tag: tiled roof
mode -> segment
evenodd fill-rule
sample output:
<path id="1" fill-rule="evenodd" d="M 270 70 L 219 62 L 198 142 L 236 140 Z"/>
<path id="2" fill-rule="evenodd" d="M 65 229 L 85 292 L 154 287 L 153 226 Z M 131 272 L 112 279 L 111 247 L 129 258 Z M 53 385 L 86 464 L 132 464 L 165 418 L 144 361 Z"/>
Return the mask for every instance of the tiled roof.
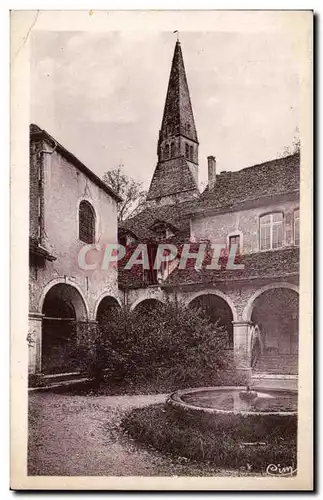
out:
<path id="1" fill-rule="evenodd" d="M 123 230 L 127 229 L 136 234 L 139 240 L 156 240 L 156 233 L 151 228 L 156 221 L 162 221 L 178 228 L 178 233 L 184 238 L 188 238 L 190 229 L 190 212 L 193 211 L 198 200 L 193 200 L 171 205 L 166 205 L 164 206 L 147 208 L 135 216 L 124 221 L 120 226 Z"/>
<path id="2" fill-rule="evenodd" d="M 210 284 L 222 281 L 232 281 L 285 277 L 289 275 L 297 275 L 299 272 L 299 247 L 290 247 L 285 249 L 242 255 L 235 262 L 244 265 L 244 269 L 239 270 L 235 269 L 229 270 L 226 269 L 226 260 L 222 261 L 223 267 L 219 270 L 208 270 L 204 267 L 199 271 L 195 270 L 193 259 L 189 268 L 183 270 L 176 268 L 162 285 L 165 286 L 176 286 L 192 284 Z"/>
<path id="3" fill-rule="evenodd" d="M 193 113 L 187 81 L 182 52 L 181 45 L 178 40 L 175 47 L 169 81 L 166 98 L 161 130 L 162 137 L 167 137 L 168 135 L 183 134 L 197 143 L 197 136 Z M 187 125 L 190 126 L 188 131 Z"/>
<path id="4" fill-rule="evenodd" d="M 238 171 L 221 173 L 216 176 L 216 184 L 211 192 L 207 187 L 200 197 L 199 203 L 194 212 L 203 212 L 208 209 L 233 208 L 238 204 L 242 204 L 247 201 L 259 199 L 263 197 L 269 197 L 287 193 L 299 191 L 300 175 L 300 158 L 299 154 L 295 154 L 286 157 L 269 161 L 261 164 L 248 167 Z"/>
<path id="5" fill-rule="evenodd" d="M 277 250 L 236 256 L 235 260 L 235 264 L 243 264 L 245 269 L 226 269 L 228 261 L 228 257 L 224 250 L 219 261 L 220 270 L 211 270 L 206 268 L 211 263 L 212 253 L 206 249 L 205 256 L 201 270 L 195 270 L 195 259 L 189 259 L 184 269 L 176 268 L 168 277 L 164 282 L 160 283 L 160 287 L 174 287 L 186 285 L 205 284 L 215 284 L 221 282 L 238 281 L 260 279 L 274 279 L 285 278 L 289 276 L 297 276 L 299 273 L 299 247 L 290 247 Z M 119 271 L 118 280 L 120 288 L 141 288 L 146 287 L 149 283 L 145 276 L 141 265 L 135 265 L 129 270 L 124 270 L 124 266 L 134 250 L 135 246 L 128 248 L 127 256 L 118 264 Z M 198 244 L 190 244 L 190 252 L 198 252 Z M 179 259 L 184 244 L 177 244 L 178 252 Z"/>
<path id="6" fill-rule="evenodd" d="M 176 157 L 178 158 L 173 158 L 166 161 L 159 162 L 156 167 L 150 186 L 147 199 L 150 200 L 185 192 L 189 191 L 193 191 L 197 192 L 197 187 L 192 174 L 185 158 L 183 157 Z"/>

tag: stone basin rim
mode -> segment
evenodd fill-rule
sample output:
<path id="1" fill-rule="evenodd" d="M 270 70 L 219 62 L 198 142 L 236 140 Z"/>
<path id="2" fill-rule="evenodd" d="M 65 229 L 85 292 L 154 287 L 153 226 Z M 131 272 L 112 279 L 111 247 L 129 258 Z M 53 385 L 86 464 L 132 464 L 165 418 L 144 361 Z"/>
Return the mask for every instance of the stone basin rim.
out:
<path id="1" fill-rule="evenodd" d="M 166 400 L 166 404 L 173 406 L 181 407 L 183 409 L 189 409 L 206 413 L 213 414 L 241 415 L 256 416 L 280 416 L 284 417 L 291 416 L 297 416 L 298 412 L 297 411 L 273 411 L 267 412 L 239 410 L 227 410 L 203 407 L 187 403 L 181 399 L 181 396 L 201 392 L 213 392 L 232 391 L 239 392 L 247 390 L 245 386 L 215 386 L 213 387 L 206 387 L 186 389 L 177 390 L 169 395 Z M 278 392 L 297 394 L 298 390 L 272 389 L 257 389 L 256 392 L 264 391 L 265 392 Z"/>

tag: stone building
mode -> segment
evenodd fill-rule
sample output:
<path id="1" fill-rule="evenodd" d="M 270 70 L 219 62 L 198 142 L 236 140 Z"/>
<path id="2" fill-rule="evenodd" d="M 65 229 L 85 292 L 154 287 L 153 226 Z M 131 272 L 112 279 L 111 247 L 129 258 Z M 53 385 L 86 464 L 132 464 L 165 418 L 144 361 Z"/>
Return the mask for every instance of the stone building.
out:
<path id="1" fill-rule="evenodd" d="M 175 47 L 165 105 L 157 146 L 157 162 L 148 193 L 146 209 L 117 227 L 117 204 L 120 198 L 92 172 L 45 131 L 32 124 L 30 130 L 30 303 L 29 326 L 30 356 L 29 371 L 49 378 L 64 373 L 78 373 L 81 369 L 75 351 L 81 340 L 94 337 L 97 323 L 111 306 L 154 307 L 168 300 L 181 300 L 189 307 L 201 306 L 212 322 L 220 321 L 228 333 L 226 353 L 241 376 L 255 385 L 295 387 L 297 383 L 298 361 L 299 209 L 299 170 L 300 158 L 298 153 L 233 172 L 217 172 L 216 157 L 208 156 L 208 185 L 202 194 L 198 188 L 198 151 L 199 145 L 180 42 Z M 81 266 L 80 259 L 89 257 L 81 252 L 87 245 L 96 244 L 103 248 L 108 244 L 116 245 L 117 240 L 128 248 L 128 258 L 140 244 L 146 245 L 150 263 L 154 262 L 159 244 L 172 245 L 176 253 L 158 269 L 144 269 L 140 264 L 125 270 L 126 258 L 119 263 L 119 269 Z M 210 270 L 210 256 L 214 245 L 222 246 L 217 265 Z M 196 258 L 201 248 L 205 249 L 201 265 L 196 267 Z M 179 265 L 185 249 L 189 251 L 185 267 Z"/>
<path id="2" fill-rule="evenodd" d="M 148 243 L 149 252 L 154 252 L 158 243 L 175 244 L 179 255 L 162 270 L 146 272 L 139 266 L 126 271 L 121 263 L 119 270 L 119 289 L 123 292 L 124 302 L 134 309 L 140 304 L 154 305 L 176 297 L 184 301 L 188 307 L 202 306 L 213 322 L 219 319 L 228 331 L 228 349 L 239 373 L 255 385 L 286 387 L 295 387 L 297 383 L 298 363 L 298 294 L 299 272 L 299 176 L 300 157 L 298 153 L 232 172 L 217 172 L 215 156 L 208 156 L 208 186 L 201 195 L 198 190 L 198 142 L 180 42 L 176 42 L 164 111 L 157 149 L 158 162 L 153 175 L 148 195 L 148 207 L 119 227 L 119 241 L 134 246 L 139 242 Z M 199 270 L 192 265 L 179 269 L 180 254 L 184 244 L 192 244 L 192 253 L 202 241 L 207 247 L 217 243 L 223 247 L 219 269 L 208 269 L 205 261 Z M 239 257 L 237 265 L 244 268 L 227 269 L 221 262 L 226 262 L 231 248 L 238 249 Z"/>
<path id="3" fill-rule="evenodd" d="M 41 373 L 45 376 L 78 371 L 78 361 L 73 354 L 76 346 L 84 335 L 91 336 L 101 309 L 105 304 L 118 301 L 117 270 L 113 268 L 88 272 L 80 267 L 79 260 L 82 256 L 82 249 L 87 244 L 102 243 L 115 244 L 117 240 L 117 203 L 121 199 L 80 161 L 46 132 L 35 125 L 30 125 L 30 234 L 29 248 L 30 260 L 29 301 L 30 306 L 29 321 L 29 338 L 30 344 L 29 373 Z"/>

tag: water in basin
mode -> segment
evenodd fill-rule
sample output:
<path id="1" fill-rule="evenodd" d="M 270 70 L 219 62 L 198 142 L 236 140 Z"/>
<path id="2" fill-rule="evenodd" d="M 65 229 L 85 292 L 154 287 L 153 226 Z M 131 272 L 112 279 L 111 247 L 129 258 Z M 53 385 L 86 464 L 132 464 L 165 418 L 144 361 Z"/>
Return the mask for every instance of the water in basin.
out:
<path id="1" fill-rule="evenodd" d="M 297 412 L 297 393 L 282 391 L 275 391 L 257 392 L 257 397 L 252 400 L 246 400 L 241 398 L 239 394 L 242 390 L 230 390 L 204 391 L 199 391 L 182 395 L 181 400 L 190 405 L 214 409 L 232 411 L 265 412 Z"/>

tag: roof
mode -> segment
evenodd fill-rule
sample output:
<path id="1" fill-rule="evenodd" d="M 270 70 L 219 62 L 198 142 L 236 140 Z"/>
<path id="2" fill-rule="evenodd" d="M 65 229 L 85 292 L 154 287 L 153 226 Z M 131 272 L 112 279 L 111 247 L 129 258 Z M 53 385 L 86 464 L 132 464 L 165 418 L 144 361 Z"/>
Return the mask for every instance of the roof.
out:
<path id="1" fill-rule="evenodd" d="M 299 167 L 300 159 L 298 153 L 284 158 L 274 160 L 233 172 L 222 173 L 217 176 L 216 186 L 211 193 L 207 188 L 198 198 L 177 204 L 160 206 L 145 209 L 134 217 L 128 219 L 121 224 L 122 228 L 133 231 L 139 239 L 155 239 L 155 234 L 150 227 L 157 221 L 164 221 L 179 229 L 177 235 L 185 238 L 189 237 L 190 227 L 190 218 L 195 215 L 204 215 L 210 210 L 234 211 L 243 209 L 247 202 L 253 200 L 266 202 L 268 197 L 291 193 L 299 193 Z"/>
<path id="2" fill-rule="evenodd" d="M 193 113 L 187 81 L 182 52 L 180 41 L 177 41 L 175 46 L 167 92 L 161 130 L 162 139 L 178 134 L 182 134 L 196 142 L 198 141 L 197 136 Z"/>
<path id="3" fill-rule="evenodd" d="M 111 188 L 99 178 L 96 174 L 83 164 L 80 160 L 67 150 L 46 131 L 42 129 L 38 126 L 34 124 L 30 124 L 30 138 L 36 140 L 41 138 L 45 138 L 55 146 L 56 150 L 78 169 L 80 171 L 90 179 L 98 186 L 103 190 L 117 202 L 121 202 L 122 198 Z"/>
<path id="4" fill-rule="evenodd" d="M 179 234 L 184 238 L 189 237 L 190 231 L 190 212 L 193 211 L 198 200 L 189 200 L 181 203 L 156 207 L 147 208 L 135 216 L 126 220 L 120 224 L 120 229 L 132 231 L 137 236 L 139 240 L 154 240 L 156 237 L 156 233 L 151 229 L 155 222 L 164 222 L 177 229 Z"/>
<path id="5" fill-rule="evenodd" d="M 196 184 L 185 157 L 178 157 L 163 161 L 158 163 L 154 172 L 148 193 L 147 200 L 151 200 L 189 191 L 193 191 L 198 192 Z"/>
<path id="6" fill-rule="evenodd" d="M 201 270 L 195 270 L 195 259 L 188 259 L 185 269 L 181 269 L 177 266 L 174 270 L 163 283 L 159 283 L 158 286 L 166 288 L 171 288 L 190 285 L 208 285 L 217 284 L 221 282 L 240 282 L 246 280 L 259 280 L 274 279 L 279 280 L 280 278 L 297 277 L 299 274 L 299 247 L 290 247 L 272 251 L 261 252 L 236 256 L 235 260 L 235 264 L 243 264 L 245 269 L 226 269 L 228 260 L 228 256 L 223 252 L 219 261 L 220 266 L 220 270 L 210 270 L 205 267 L 210 264 L 212 256 L 209 245 L 206 245 L 205 256 Z M 152 285 L 143 271 L 142 265 L 138 264 L 133 265 L 131 269 L 125 271 L 124 267 L 136 247 L 134 244 L 133 246 L 127 247 L 127 256 L 118 263 L 118 284 L 120 289 L 130 289 L 143 288 Z M 198 244 L 190 243 L 190 251 L 197 254 L 199 248 Z M 183 248 L 183 242 L 177 244 L 178 254 L 179 259 Z"/>
<path id="7" fill-rule="evenodd" d="M 211 192 L 207 187 L 200 197 L 199 202 L 194 211 L 196 213 L 204 212 L 210 209 L 237 209 L 237 204 L 243 204 L 248 201 L 261 199 L 288 193 L 298 193 L 300 181 L 300 156 L 298 153 L 286 157 L 272 160 L 236 171 L 221 173 L 216 176 L 216 183 Z"/>
<path id="8" fill-rule="evenodd" d="M 193 196 L 198 193 L 197 183 L 185 157 L 178 149 L 178 141 L 174 139 L 180 135 L 198 144 L 196 129 L 187 81 L 180 41 L 176 42 L 170 74 L 162 122 L 159 134 L 157 153 L 158 153 L 158 162 L 154 172 L 148 193 L 147 199 L 152 200 L 188 192 Z M 166 145 L 168 148 L 171 140 L 175 148 L 170 148 L 171 158 L 165 159 L 164 153 Z"/>
<path id="9" fill-rule="evenodd" d="M 192 260 L 191 266 L 185 269 L 180 269 L 176 268 L 169 276 L 161 286 L 169 287 L 193 284 L 210 284 L 225 281 L 235 281 L 270 278 L 279 278 L 299 274 L 299 247 L 290 247 L 278 250 L 248 254 L 239 256 L 239 263 L 244 264 L 244 269 L 238 270 L 239 269 L 226 270 L 225 266 L 219 270 L 207 270 L 205 267 L 198 271 L 194 267 L 194 261 Z"/>

